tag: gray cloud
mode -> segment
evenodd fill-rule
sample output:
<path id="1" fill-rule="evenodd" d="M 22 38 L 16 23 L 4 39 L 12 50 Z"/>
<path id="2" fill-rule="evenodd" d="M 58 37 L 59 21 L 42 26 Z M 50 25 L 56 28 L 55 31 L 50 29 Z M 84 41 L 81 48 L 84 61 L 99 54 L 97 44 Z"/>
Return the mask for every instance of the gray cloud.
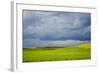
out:
<path id="1" fill-rule="evenodd" d="M 88 43 L 90 41 L 86 41 L 74 40 L 48 40 L 50 41 L 46 40 L 34 39 L 25 39 L 24 42 L 23 47 L 26 48 L 36 47 L 40 47 L 53 46 L 67 46 L 76 45 L 84 43 Z"/>
<path id="2" fill-rule="evenodd" d="M 50 43 L 50 40 L 71 40 L 86 41 L 90 41 L 91 37 L 90 38 L 91 32 L 91 25 L 90 27 L 91 23 L 91 14 L 89 13 L 84 13 L 68 12 L 58 12 L 42 11 L 36 11 L 28 10 L 24 10 L 23 13 L 23 40 L 24 46 L 30 45 L 32 46 L 33 44 L 42 45 L 36 42 L 38 42 L 49 41 Z M 31 39 L 27 41 L 26 41 L 27 39 Z M 42 41 L 37 41 L 40 40 Z M 36 40 L 34 39 L 38 39 Z M 45 45 L 45 42 L 44 43 Z"/>

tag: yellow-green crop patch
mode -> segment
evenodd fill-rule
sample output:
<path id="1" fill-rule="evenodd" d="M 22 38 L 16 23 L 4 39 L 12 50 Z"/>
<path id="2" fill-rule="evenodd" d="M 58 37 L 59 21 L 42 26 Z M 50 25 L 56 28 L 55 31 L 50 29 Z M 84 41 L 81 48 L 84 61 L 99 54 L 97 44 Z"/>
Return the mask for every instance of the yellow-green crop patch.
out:
<path id="1" fill-rule="evenodd" d="M 82 60 L 91 59 L 91 50 L 90 43 L 85 43 L 87 44 L 83 44 L 74 46 L 60 47 L 51 47 L 37 48 L 24 48 L 23 51 L 23 62 L 34 62 L 49 61 L 57 61 L 72 60 Z"/>

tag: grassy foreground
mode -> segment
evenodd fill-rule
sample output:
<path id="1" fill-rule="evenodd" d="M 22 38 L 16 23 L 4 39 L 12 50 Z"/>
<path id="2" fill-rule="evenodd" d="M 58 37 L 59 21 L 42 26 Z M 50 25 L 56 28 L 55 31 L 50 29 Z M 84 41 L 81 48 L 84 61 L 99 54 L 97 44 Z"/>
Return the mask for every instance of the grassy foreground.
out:
<path id="1" fill-rule="evenodd" d="M 80 60 L 91 59 L 91 48 L 89 43 L 85 43 L 87 44 L 83 44 L 75 46 L 61 47 L 51 47 L 37 48 L 31 49 L 33 48 L 24 48 L 23 51 L 23 62 L 33 62 L 48 61 L 55 61 L 70 60 Z"/>

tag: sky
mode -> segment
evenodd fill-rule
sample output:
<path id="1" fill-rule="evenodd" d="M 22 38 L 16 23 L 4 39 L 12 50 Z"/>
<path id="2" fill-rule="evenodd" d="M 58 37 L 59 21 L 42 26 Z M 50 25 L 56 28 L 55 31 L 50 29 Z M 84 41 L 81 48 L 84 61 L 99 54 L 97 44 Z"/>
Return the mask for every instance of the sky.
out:
<path id="1" fill-rule="evenodd" d="M 52 11 L 47 11 L 31 10 L 23 10 L 22 20 L 23 24 L 23 47 L 26 48 L 38 47 L 55 46 L 66 46 L 75 45 L 83 43 L 90 42 L 91 38 L 91 15 L 90 13 L 74 12 L 68 12 Z"/>

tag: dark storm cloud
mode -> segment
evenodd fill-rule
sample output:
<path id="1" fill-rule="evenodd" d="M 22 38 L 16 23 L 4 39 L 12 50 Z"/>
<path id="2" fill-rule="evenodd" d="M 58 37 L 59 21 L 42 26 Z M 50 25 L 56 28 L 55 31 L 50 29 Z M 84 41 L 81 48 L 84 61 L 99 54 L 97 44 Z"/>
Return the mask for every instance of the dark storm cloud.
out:
<path id="1" fill-rule="evenodd" d="M 47 42 L 49 43 L 47 45 L 51 44 L 55 41 L 60 40 L 61 40 L 62 44 L 64 41 L 65 44 L 65 40 L 71 40 L 71 43 L 73 39 L 75 44 L 75 40 L 78 41 L 84 42 L 85 41 L 90 41 L 91 37 L 91 15 L 90 13 L 86 13 L 70 12 L 58 12 L 42 11 L 36 11 L 28 10 L 24 10 L 23 13 L 23 39 L 24 47 L 33 47 L 36 45 L 46 45 Z M 52 40 L 53 40 L 53 42 L 49 42 L 51 43 L 48 42 Z M 63 42 L 62 41 L 63 39 Z M 56 43 L 57 45 L 57 42 Z M 34 46 L 33 45 L 34 43 Z"/>

